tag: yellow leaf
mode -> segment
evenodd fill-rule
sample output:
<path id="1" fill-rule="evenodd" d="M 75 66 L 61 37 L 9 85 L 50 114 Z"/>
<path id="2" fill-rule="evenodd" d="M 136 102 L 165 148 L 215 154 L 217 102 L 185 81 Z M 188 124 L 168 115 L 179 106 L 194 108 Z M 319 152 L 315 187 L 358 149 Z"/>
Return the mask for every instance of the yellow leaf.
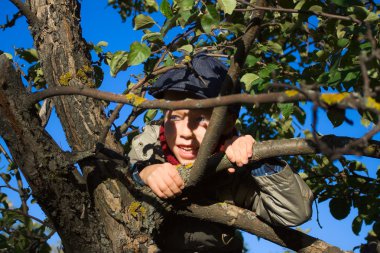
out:
<path id="1" fill-rule="evenodd" d="M 299 94 L 299 92 L 295 90 L 286 90 L 285 93 L 287 96 L 291 97 L 295 96 Z"/>
<path id="2" fill-rule="evenodd" d="M 367 97 L 366 106 L 373 109 L 380 111 L 380 103 L 379 103 L 374 99 L 371 97 Z"/>
<path id="3" fill-rule="evenodd" d="M 345 92 L 341 93 L 333 94 L 322 94 L 320 98 L 322 101 L 329 105 L 331 105 L 339 103 L 350 95 L 349 93 Z"/>
<path id="4" fill-rule="evenodd" d="M 132 105 L 137 107 L 138 106 L 144 102 L 145 102 L 145 98 L 138 96 L 134 94 L 126 94 L 126 98 L 129 100 Z"/>

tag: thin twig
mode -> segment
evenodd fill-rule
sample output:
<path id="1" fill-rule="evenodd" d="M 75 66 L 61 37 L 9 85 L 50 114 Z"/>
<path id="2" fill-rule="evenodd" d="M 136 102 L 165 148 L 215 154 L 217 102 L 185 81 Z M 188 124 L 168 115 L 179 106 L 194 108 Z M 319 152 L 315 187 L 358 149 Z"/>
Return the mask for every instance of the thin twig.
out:
<path id="1" fill-rule="evenodd" d="M 0 211 L 3 212 L 12 212 L 25 216 L 34 220 L 45 226 L 49 227 L 50 229 L 50 225 L 47 222 L 43 221 L 40 219 L 31 215 L 27 214 L 26 214 L 23 212 L 18 210 L 12 209 L 8 209 L 0 208 Z"/>
<path id="2" fill-rule="evenodd" d="M 9 28 L 15 25 L 16 20 L 20 18 L 21 16 L 22 18 L 22 13 L 20 11 L 13 15 L 13 16 L 11 20 L 8 20 L 8 15 L 7 17 L 7 21 L 4 25 L 0 25 L 0 29 L 5 30 L 7 28 Z"/>
<path id="3" fill-rule="evenodd" d="M 202 99 L 192 99 L 177 101 L 166 101 L 161 99 L 157 100 L 148 100 L 132 94 L 122 95 L 97 90 L 89 88 L 83 88 L 64 86 L 57 87 L 51 87 L 45 90 L 31 94 L 28 96 L 25 102 L 25 106 L 34 106 L 34 104 L 41 100 L 51 97 L 66 95 L 81 95 L 101 100 L 128 104 L 145 109 L 157 109 L 157 108 L 170 110 L 183 109 L 196 109 L 217 107 L 226 105 L 241 104 L 280 103 L 299 102 L 311 100 L 314 101 L 317 99 L 323 101 L 320 96 L 329 94 L 325 93 L 321 95 L 312 90 L 304 91 L 308 94 L 306 98 L 300 91 L 300 93 L 289 95 L 285 92 L 277 92 L 252 95 L 246 94 L 238 94 L 228 95 L 216 98 Z M 326 108 L 333 106 L 342 109 L 350 108 L 366 110 L 376 113 L 380 112 L 379 111 L 377 106 L 366 103 L 364 99 L 360 97 L 355 93 L 347 93 L 344 99 L 338 103 L 328 104 L 320 104 L 321 107 Z"/>
<path id="4" fill-rule="evenodd" d="M 254 4 L 252 4 L 243 0 L 238 0 L 238 2 L 249 6 L 257 10 L 261 10 L 275 12 L 295 13 L 302 14 L 310 14 L 323 17 L 347 21 L 351 21 L 353 22 L 361 25 L 363 23 L 362 21 L 355 18 L 333 14 L 322 12 L 306 10 L 301 10 L 282 8 L 268 7 L 258 6 Z"/>

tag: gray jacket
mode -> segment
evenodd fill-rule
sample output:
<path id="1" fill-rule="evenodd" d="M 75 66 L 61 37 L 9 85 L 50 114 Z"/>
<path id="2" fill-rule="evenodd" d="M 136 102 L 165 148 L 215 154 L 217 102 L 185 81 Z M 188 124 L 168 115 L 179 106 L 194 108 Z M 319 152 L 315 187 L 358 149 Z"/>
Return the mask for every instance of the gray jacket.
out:
<path id="1" fill-rule="evenodd" d="M 206 187 L 205 189 L 209 196 L 214 197 L 216 201 L 224 201 L 253 211 L 259 216 L 266 221 L 276 225 L 289 226 L 295 226 L 303 223 L 309 219 L 311 215 L 311 207 L 313 199 L 313 195 L 310 189 L 297 173 L 293 172 L 286 162 L 277 160 L 266 160 L 265 163 L 258 163 L 254 165 L 252 171 L 246 170 L 238 170 L 234 174 L 226 173 L 221 173 L 212 178 L 212 184 L 205 184 L 213 187 Z M 174 240 L 163 234 L 164 241 L 170 241 L 171 243 L 183 240 L 175 247 L 181 247 L 181 252 L 187 252 L 187 245 L 192 245 L 193 250 L 188 249 L 188 252 L 195 252 L 202 251 L 205 244 L 209 243 L 210 239 L 216 241 L 208 248 L 203 249 L 208 252 L 213 252 L 209 249 L 216 249 L 216 252 L 236 252 L 231 250 L 234 243 L 241 244 L 241 241 L 237 243 L 236 240 L 225 240 L 226 237 L 233 236 L 234 231 L 225 227 L 215 224 L 213 225 L 221 228 L 211 232 L 210 225 L 200 224 L 196 225 L 194 220 L 186 221 L 192 226 L 197 226 L 204 227 L 206 232 L 199 231 L 195 232 L 203 234 L 198 238 L 194 234 L 195 229 L 180 225 L 183 231 L 167 231 L 171 234 L 181 235 Z M 148 125 L 144 127 L 143 133 L 135 137 L 132 142 L 131 150 L 129 156 L 131 165 L 140 163 L 146 166 L 150 164 L 155 164 L 164 162 L 163 155 L 158 137 L 159 137 L 159 126 L 155 125 Z M 259 171 L 268 166 L 271 168 L 279 168 L 276 173 L 268 175 L 254 176 Z M 176 228 L 165 230 L 178 230 L 178 223 Z M 200 240 L 195 243 L 188 240 Z M 230 249 L 225 251 L 221 249 Z"/>

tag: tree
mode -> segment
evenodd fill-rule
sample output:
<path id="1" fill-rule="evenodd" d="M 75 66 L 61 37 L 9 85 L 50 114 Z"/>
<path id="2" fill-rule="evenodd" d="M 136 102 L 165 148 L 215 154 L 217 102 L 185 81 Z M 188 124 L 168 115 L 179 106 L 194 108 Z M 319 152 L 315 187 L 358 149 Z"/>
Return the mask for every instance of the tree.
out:
<path id="1" fill-rule="evenodd" d="M 257 219 L 254 213 L 227 204 L 202 206 L 194 202 L 184 208 L 175 208 L 184 203 L 167 203 L 156 198 L 149 190 L 137 187 L 128 174 L 127 152 L 129 142 L 135 129 L 133 122 L 136 117 L 145 112 L 146 121 L 153 120 L 156 108 L 168 108 L 215 107 L 208 132 L 198 158 L 191 171 L 180 169 L 189 186 L 195 186 L 206 174 L 214 172 L 217 163 L 217 170 L 228 168 L 228 161 L 215 157 L 207 161 L 220 129 L 226 105 L 233 103 L 246 104 L 246 110 L 240 120 L 241 131 L 261 140 L 272 140 L 255 145 L 255 159 L 273 156 L 283 156 L 295 168 L 303 168 L 302 174 L 320 201 L 330 200 L 331 213 L 338 219 L 345 218 L 354 206 L 360 212 L 353 222 L 353 231 L 358 234 L 363 223 L 374 225 L 368 237 L 369 244 L 362 247 L 363 253 L 379 240 L 379 172 L 374 179 L 363 164 L 350 160 L 342 155 L 351 154 L 379 157 L 379 143 L 371 139 L 379 131 L 378 118 L 380 108 L 377 88 L 380 54 L 378 47 L 379 23 L 378 6 L 375 2 L 347 1 L 252 1 L 232 0 L 204 1 L 186 0 L 169 2 L 164 0 L 159 4 L 154 0 L 137 1 L 108 1 L 124 19 L 133 18 L 135 29 L 145 31 L 141 39 L 132 44 L 129 51 L 105 52 L 105 42 L 96 45 L 86 42 L 81 34 L 79 1 L 62 1 L 52 3 L 36 0 L 25 1 L 10 0 L 20 10 L 1 28 L 8 29 L 23 15 L 27 18 L 36 49 L 19 49 L 18 54 L 28 63 L 23 82 L 17 65 L 9 59 L 10 55 L 5 53 L 0 56 L 0 134 L 10 151 L 10 173 L 1 175 L 5 182 L 9 182 L 9 175 L 20 178 L 20 170 L 30 185 L 31 193 L 22 185 L 17 190 L 25 201 L 19 209 L 10 209 L 3 193 L 1 197 L 2 226 L 8 230 L 0 238 L 3 246 L 15 250 L 47 250 L 45 226 L 57 231 L 67 252 L 155 252 L 154 237 L 165 214 L 172 212 L 232 225 L 255 234 L 294 250 L 302 252 L 341 251 L 332 246 L 295 230 L 283 228 L 273 228 Z M 224 57 L 230 66 L 229 75 L 224 84 L 224 96 L 240 80 L 245 94 L 226 96 L 219 100 L 167 102 L 146 100 L 143 87 L 149 86 L 159 74 L 187 63 L 174 64 L 180 54 L 190 58 L 194 53 L 205 49 L 216 55 Z M 371 128 L 366 134 L 355 139 L 342 136 L 318 136 L 317 126 L 320 113 L 325 112 L 333 125 L 354 124 L 346 113 L 349 108 L 357 111 Z M 97 90 L 102 83 L 104 64 L 109 66 L 112 76 L 132 66 L 144 64 L 143 75 L 137 75 L 129 83 L 123 96 Z M 56 109 L 72 152 L 64 152 L 44 129 L 52 105 Z M 26 202 L 32 194 L 48 217 L 48 221 L 41 221 L 41 227 L 32 228 Z M 289 139 L 295 137 L 294 124 L 304 126 L 306 113 L 305 100 L 312 104 L 313 124 L 311 129 L 303 129 L 304 139 Z M 121 126 L 115 126 L 114 122 L 124 104 L 134 106 L 132 113 Z M 104 109 L 112 101 L 120 103 L 109 116 L 105 114 Z M 180 30 L 178 36 L 166 43 L 167 32 Z M 165 16 L 160 27 L 150 14 Z M 26 239 L 20 245 L 20 236 Z"/>

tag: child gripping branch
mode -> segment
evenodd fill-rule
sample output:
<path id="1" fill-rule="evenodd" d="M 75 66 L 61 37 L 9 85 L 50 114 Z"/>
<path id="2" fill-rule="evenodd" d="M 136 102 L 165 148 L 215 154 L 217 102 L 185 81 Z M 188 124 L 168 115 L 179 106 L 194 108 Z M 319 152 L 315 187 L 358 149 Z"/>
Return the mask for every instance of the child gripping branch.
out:
<path id="1" fill-rule="evenodd" d="M 312 192 L 298 174 L 293 172 L 286 162 L 276 159 L 267 159 L 250 165 L 249 169 L 240 169 L 231 168 L 205 180 L 200 189 L 205 196 L 216 201 L 225 201 L 256 212 L 259 217 L 276 225 L 291 226 L 298 225 L 308 220 L 311 215 Z M 134 180 L 139 184 L 148 186 L 159 197 L 164 199 L 176 197 L 181 194 L 184 187 L 184 182 L 176 169 L 176 165 L 186 165 L 194 163 L 208 126 L 211 115 L 213 109 L 198 109 L 192 110 L 183 109 L 164 111 L 163 125 L 148 125 L 144 127 L 143 133 L 134 138 L 129 156 Z M 236 233 L 235 229 L 224 225 L 201 221 L 191 218 L 172 216 L 166 218 L 159 235 L 157 243 L 163 252 L 243 252 L 242 238 Z M 172 101 L 177 100 L 211 98 L 218 96 L 224 79 L 227 73 L 227 67 L 216 58 L 201 53 L 194 56 L 187 68 L 173 69 L 160 76 L 148 92 L 154 97 Z M 239 113 L 240 106 L 229 106 L 229 112 L 226 121 L 226 125 L 215 152 L 225 152 L 227 158 L 239 168 L 247 165 L 249 160 L 252 156 L 255 139 L 249 135 L 238 135 L 234 125 Z"/>

